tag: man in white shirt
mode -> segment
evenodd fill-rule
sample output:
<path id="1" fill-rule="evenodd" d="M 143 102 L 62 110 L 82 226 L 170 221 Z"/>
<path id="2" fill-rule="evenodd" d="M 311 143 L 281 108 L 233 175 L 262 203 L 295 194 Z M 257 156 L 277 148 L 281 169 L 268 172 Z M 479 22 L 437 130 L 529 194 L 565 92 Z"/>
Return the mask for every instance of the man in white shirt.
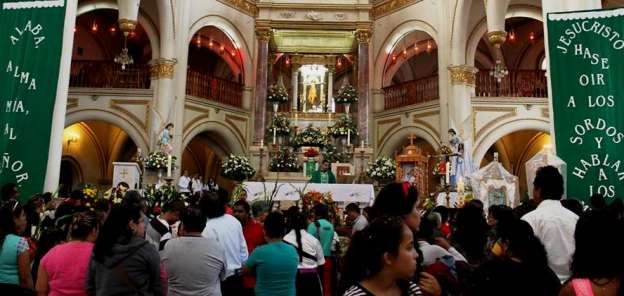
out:
<path id="1" fill-rule="evenodd" d="M 345 207 L 346 214 L 353 223 L 352 230 L 352 235 L 353 235 L 357 232 L 363 230 L 368 224 L 367 218 L 362 215 L 361 215 L 359 206 L 355 203 L 350 203 Z"/>
<path id="2" fill-rule="evenodd" d="M 530 224 L 535 234 L 541 241 L 544 245 L 547 253 L 549 267 L 556 273 L 562 283 L 566 281 L 571 275 L 570 266 L 575 247 L 574 234 L 578 216 L 561 205 L 561 200 L 564 190 L 563 178 L 557 169 L 551 166 L 547 166 L 539 169 L 534 180 L 533 199 L 538 205 L 535 210 L 524 215 L 522 219 Z"/>
<path id="3" fill-rule="evenodd" d="M 184 169 L 182 177 L 181 175 L 178 182 L 178 189 L 180 193 L 183 193 L 190 194 L 190 191 L 191 179 L 189 176 L 188 170 L 185 170 Z"/>
<path id="4" fill-rule="evenodd" d="M 202 190 L 203 186 L 203 184 L 200 177 L 198 173 L 197 173 L 195 174 L 194 174 L 192 179 L 191 180 L 191 191 L 193 194 Z"/>
<path id="5" fill-rule="evenodd" d="M 223 191 L 224 196 L 219 196 L 212 192 L 203 191 L 200 202 L 202 210 L 207 217 L 207 222 L 202 234 L 204 237 L 216 240 L 222 246 L 225 251 L 227 266 L 225 279 L 222 284 L 221 289 L 224 296 L 231 295 L 241 295 L 243 285 L 242 281 L 241 270 L 248 258 L 248 251 L 241 224 L 236 218 L 231 215 L 225 213 L 225 206 L 228 192 Z"/>
<path id="6" fill-rule="evenodd" d="M 183 200 L 174 200 L 164 204 L 162 208 L 162 213 L 158 216 L 150 220 L 148 225 L 145 230 L 145 239 L 156 247 L 160 252 L 164 247 L 164 245 L 169 239 L 173 238 L 173 232 L 172 225 L 179 221 L 181 212 L 185 207 Z"/>

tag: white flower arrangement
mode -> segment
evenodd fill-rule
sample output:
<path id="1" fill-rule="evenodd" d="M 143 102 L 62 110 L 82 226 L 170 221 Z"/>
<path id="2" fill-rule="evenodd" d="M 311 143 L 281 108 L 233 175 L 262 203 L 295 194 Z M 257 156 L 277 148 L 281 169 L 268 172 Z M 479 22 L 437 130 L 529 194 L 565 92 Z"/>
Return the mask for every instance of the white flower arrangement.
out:
<path id="1" fill-rule="evenodd" d="M 283 103 L 288 101 L 288 95 L 285 88 L 277 85 L 270 85 L 267 91 L 267 101 L 274 102 Z"/>
<path id="2" fill-rule="evenodd" d="M 165 153 L 160 151 L 154 151 L 156 152 L 152 152 L 142 161 L 144 161 L 144 165 L 146 169 L 166 169 L 168 164 L 168 154 Z M 176 167 L 175 166 L 175 162 L 177 158 L 174 156 L 172 156 L 172 166 Z"/>
<path id="3" fill-rule="evenodd" d="M 342 87 L 339 89 L 338 95 L 335 99 L 335 102 L 341 104 L 353 103 L 358 101 L 358 93 L 356 89 L 352 86 L 351 85 L 347 85 Z"/>
<path id="4" fill-rule="evenodd" d="M 327 143 L 327 135 L 322 131 L 318 128 L 314 127 L 310 125 L 301 132 L 296 135 L 291 143 L 295 147 L 307 146 L 318 147 L 324 147 Z"/>
<path id="5" fill-rule="evenodd" d="M 222 164 L 221 175 L 227 178 L 237 181 L 242 181 L 251 177 L 256 173 L 255 169 L 251 166 L 248 157 L 231 154 Z"/>
<path id="6" fill-rule="evenodd" d="M 347 137 L 350 130 L 350 135 L 352 139 L 358 135 L 356 123 L 349 117 L 345 115 L 341 115 L 336 122 L 336 123 L 328 128 L 328 135 L 335 137 Z"/>
<path id="7" fill-rule="evenodd" d="M 277 153 L 271 161 L 269 167 L 271 172 L 298 172 L 300 169 L 296 156 L 287 149 L 282 149 Z"/>
<path id="8" fill-rule="evenodd" d="M 379 181 L 382 180 L 391 180 L 395 178 L 396 174 L 396 164 L 394 160 L 388 157 L 382 156 L 376 159 L 369 167 L 367 171 L 367 175 L 371 178 Z"/>

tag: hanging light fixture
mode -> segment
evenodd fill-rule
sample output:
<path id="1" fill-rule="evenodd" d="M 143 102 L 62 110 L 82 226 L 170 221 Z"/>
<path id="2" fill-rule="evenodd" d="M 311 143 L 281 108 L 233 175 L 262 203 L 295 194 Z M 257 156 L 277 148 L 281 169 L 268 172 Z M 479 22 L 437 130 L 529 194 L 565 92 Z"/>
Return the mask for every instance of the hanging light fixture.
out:
<path id="1" fill-rule="evenodd" d="M 508 70 L 506 68 L 502 63 L 500 59 L 497 59 L 496 62 L 494 69 L 490 71 L 490 76 L 494 77 L 497 81 L 497 83 L 501 83 L 502 79 L 509 74 Z"/>
<path id="2" fill-rule="evenodd" d="M 128 52 L 127 44 L 128 36 L 133 36 L 134 31 L 130 32 L 126 31 L 124 31 L 124 44 L 120 54 L 115 57 L 114 60 L 115 63 L 121 64 L 121 70 L 125 70 L 127 65 L 130 65 L 134 63 L 133 57 L 129 55 Z"/>
<path id="3" fill-rule="evenodd" d="M 112 26 L 109 28 L 109 32 L 112 34 L 116 33 L 116 28 L 115 26 Z"/>
<path id="4" fill-rule="evenodd" d="M 426 48 L 428 53 L 430 53 L 431 52 L 433 47 L 429 39 L 427 42 Z"/>
<path id="5" fill-rule="evenodd" d="M 212 48 L 213 44 L 212 38 L 211 40 L 210 38 L 208 45 L 209 48 Z"/>
<path id="6" fill-rule="evenodd" d="M 196 44 L 197 48 L 201 48 L 202 41 L 201 39 L 201 35 L 198 34 L 196 40 Z"/>
<path id="7" fill-rule="evenodd" d="M 530 32 L 529 35 L 529 42 L 533 43 L 534 41 L 535 43 L 535 34 L 534 32 Z"/>
<path id="8" fill-rule="evenodd" d="M 507 39 L 510 43 L 512 43 L 516 41 L 516 34 L 514 30 L 512 29 L 511 29 L 508 35 L 509 35 Z"/>
<path id="9" fill-rule="evenodd" d="M 402 54 L 403 54 L 403 58 L 406 58 L 407 56 L 407 50 L 408 49 L 404 48 Z"/>
<path id="10" fill-rule="evenodd" d="M 96 33 L 98 30 L 98 25 L 95 20 L 94 20 L 91 27 L 91 31 L 94 33 Z"/>

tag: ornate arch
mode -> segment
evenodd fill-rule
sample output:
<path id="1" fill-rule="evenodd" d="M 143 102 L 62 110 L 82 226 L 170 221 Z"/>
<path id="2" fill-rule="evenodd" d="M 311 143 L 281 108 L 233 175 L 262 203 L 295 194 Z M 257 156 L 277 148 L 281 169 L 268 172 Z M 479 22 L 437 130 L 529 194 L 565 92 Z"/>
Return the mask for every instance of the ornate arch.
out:
<path id="1" fill-rule="evenodd" d="M 376 57 L 373 78 L 373 84 L 372 88 L 378 89 L 382 88 L 384 73 L 387 67 L 388 62 L 390 59 L 390 54 L 401 40 L 410 33 L 416 31 L 421 31 L 426 33 L 438 44 L 440 44 L 437 37 L 437 31 L 432 25 L 422 20 L 410 20 L 402 23 L 392 30 L 391 32 L 382 44 Z"/>
<path id="2" fill-rule="evenodd" d="M 160 40 L 157 28 L 151 19 L 140 9 L 137 21 L 142 26 L 146 33 L 150 42 L 150 46 L 152 50 L 152 59 L 160 58 Z M 77 16 L 90 12 L 97 10 L 105 9 L 109 9 L 118 10 L 118 6 L 116 2 L 111 2 L 104 0 L 99 0 L 90 2 L 82 3 L 78 5 Z"/>
<path id="3" fill-rule="evenodd" d="M 246 150 L 244 141 L 238 137 L 233 129 L 227 125 L 217 121 L 203 120 L 186 129 L 182 138 L 182 147 L 188 146 L 192 139 L 203 132 L 211 132 L 220 136 L 223 140 L 225 145 L 231 153 L 238 154 L 244 154 Z"/>
<path id="4" fill-rule="evenodd" d="M 73 176 L 77 179 L 72 181 L 77 181 L 77 185 L 78 184 L 84 183 L 84 176 L 82 168 L 79 163 L 77 159 L 70 155 L 63 155 L 61 159 L 61 161 L 66 161 L 72 166 L 72 170 L 77 174 L 77 176 Z"/>
<path id="5" fill-rule="evenodd" d="M 475 27 L 470 34 L 467 41 L 466 46 L 466 65 L 474 66 L 475 57 L 477 49 L 479 42 L 484 35 L 487 31 L 487 27 L 486 18 L 484 17 Z M 542 13 L 541 8 L 535 6 L 525 5 L 510 5 L 505 18 L 519 17 L 523 17 L 533 19 L 538 21 L 543 22 L 543 17 Z"/>
<path id="6" fill-rule="evenodd" d="M 205 27 L 210 26 L 216 27 L 224 33 L 230 40 L 236 48 L 240 49 L 242 62 L 242 70 L 243 83 L 247 86 L 251 86 L 252 80 L 252 76 L 251 69 L 253 69 L 252 62 L 251 60 L 253 56 L 245 40 L 240 32 L 233 23 L 223 17 L 216 15 L 207 15 L 197 20 L 190 26 L 187 43 L 188 45 L 192 41 L 191 38 L 200 30 Z"/>
<path id="7" fill-rule="evenodd" d="M 523 130 L 535 130 L 551 134 L 550 133 L 550 124 L 548 120 L 542 119 L 525 119 L 517 117 L 503 123 L 491 130 L 481 138 L 476 140 L 476 143 L 473 154 L 474 164 L 480 164 L 488 149 L 493 145 L 501 138 L 511 133 Z"/>
<path id="8" fill-rule="evenodd" d="M 144 151 L 149 151 L 149 147 L 145 131 L 140 128 L 133 122 L 129 120 L 121 114 L 118 114 L 107 110 L 91 109 L 71 111 L 66 114 L 65 127 L 82 121 L 95 120 L 102 121 L 116 126 L 125 131 L 134 142 L 138 148 L 140 148 Z"/>
<path id="9" fill-rule="evenodd" d="M 404 143 L 408 136 L 413 135 L 423 139 L 428 143 L 435 149 L 438 149 L 440 145 L 439 136 L 437 136 L 435 132 L 425 127 L 417 125 L 410 125 L 408 126 L 403 126 L 393 130 L 389 131 L 387 136 L 383 142 L 377 147 L 377 155 L 392 155 L 394 151 Z"/>

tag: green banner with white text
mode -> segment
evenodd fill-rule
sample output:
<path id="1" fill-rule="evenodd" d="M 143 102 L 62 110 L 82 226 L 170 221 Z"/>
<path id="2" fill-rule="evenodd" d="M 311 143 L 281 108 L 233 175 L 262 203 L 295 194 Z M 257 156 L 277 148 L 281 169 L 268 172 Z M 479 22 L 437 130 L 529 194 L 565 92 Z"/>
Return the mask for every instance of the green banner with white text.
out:
<path id="1" fill-rule="evenodd" d="M 550 63 L 551 90 L 557 154 L 567 163 L 567 196 L 588 202 L 590 196 L 597 193 L 602 194 L 608 202 L 624 197 L 624 9 L 611 9 L 547 14 L 547 20 Z"/>
<path id="2" fill-rule="evenodd" d="M 44 183 L 48 158 L 51 124 L 56 95 L 62 46 L 65 14 L 65 0 L 31 1 L 0 0 L 0 166 L 0 184 L 13 183 L 18 185 L 23 200 L 34 194 L 42 191 Z"/>

